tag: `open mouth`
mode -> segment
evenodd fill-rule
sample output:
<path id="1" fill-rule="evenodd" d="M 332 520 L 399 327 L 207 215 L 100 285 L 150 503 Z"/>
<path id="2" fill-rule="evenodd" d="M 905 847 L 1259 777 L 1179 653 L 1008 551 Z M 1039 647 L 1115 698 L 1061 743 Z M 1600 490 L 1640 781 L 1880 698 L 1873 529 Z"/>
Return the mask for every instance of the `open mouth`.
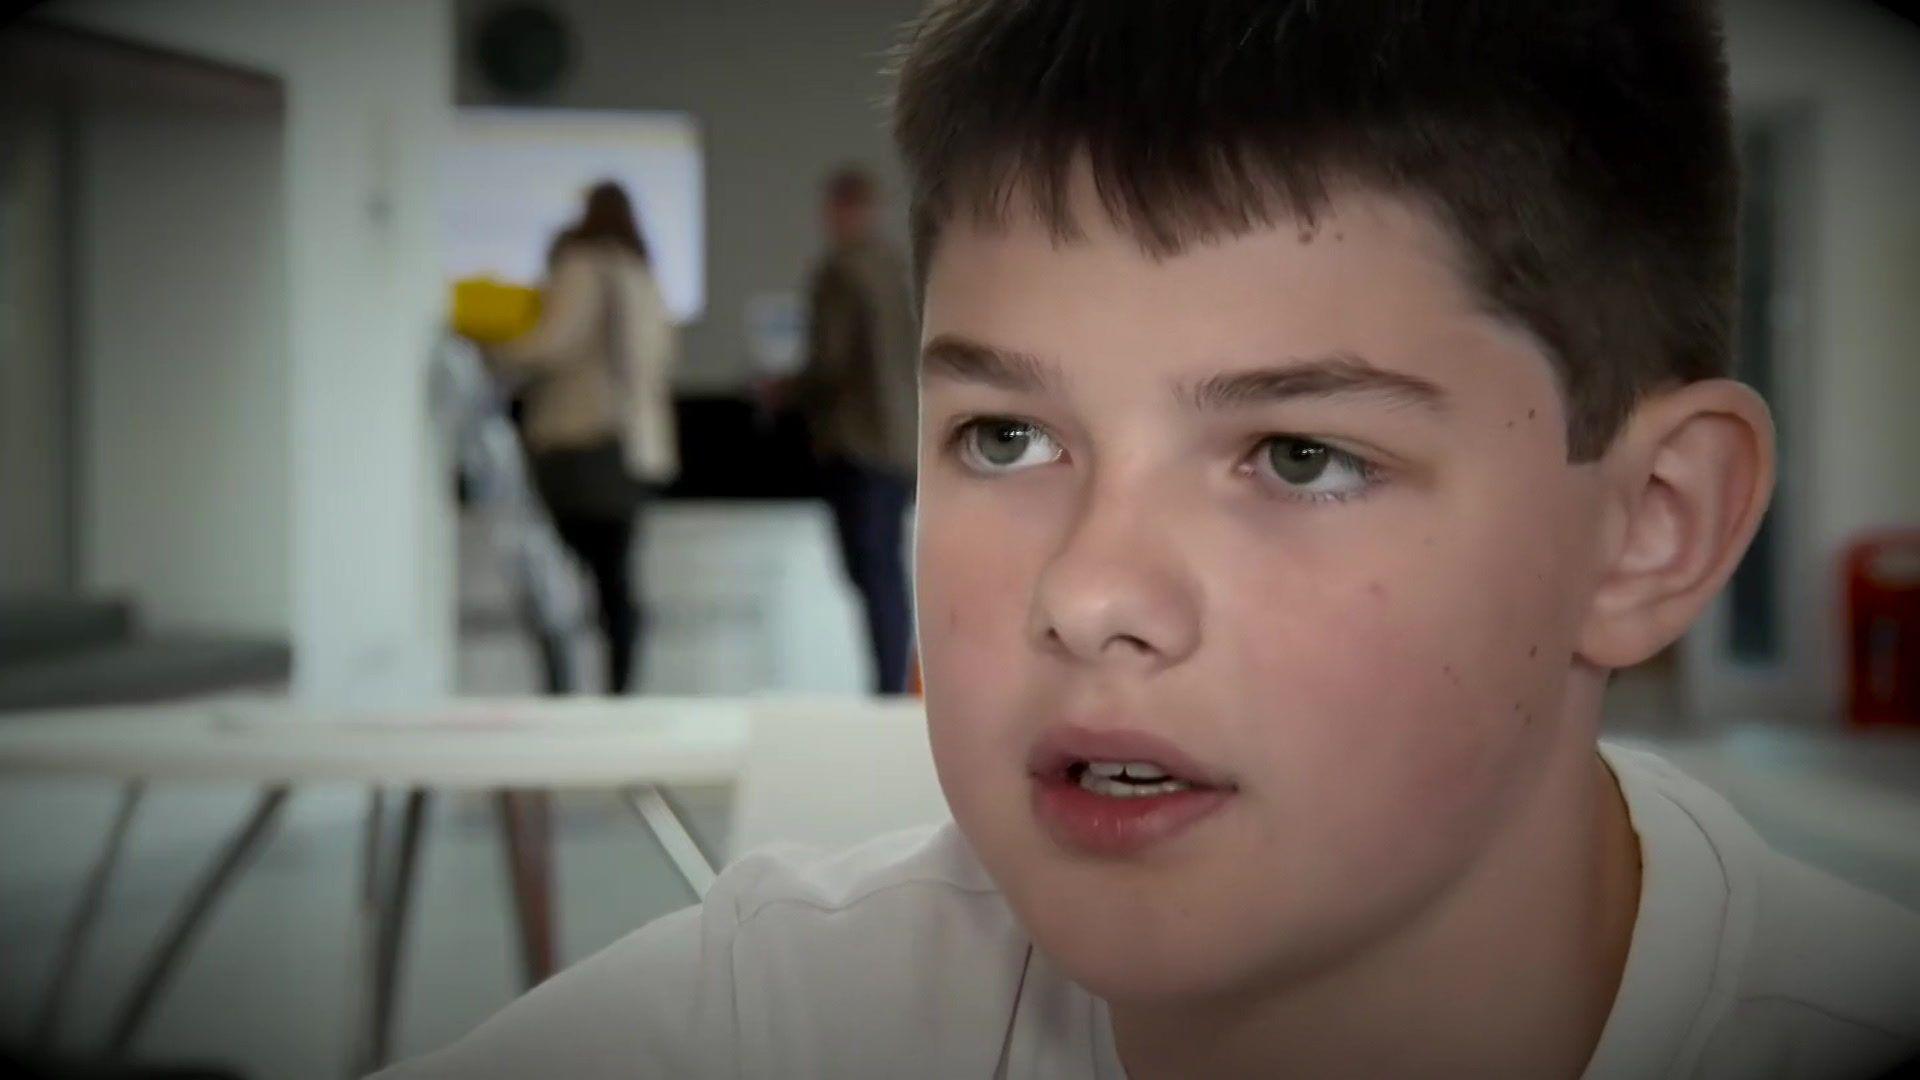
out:
<path id="1" fill-rule="evenodd" d="M 1093 794 L 1116 798 L 1143 798 L 1193 790 L 1196 785 L 1173 775 L 1163 768 L 1151 762 L 1129 762 L 1077 761 L 1066 766 L 1065 775 L 1068 781 Z"/>
<path id="2" fill-rule="evenodd" d="M 1232 778 L 1192 757 L 1171 742 L 1145 731 L 1121 729 L 1098 730 L 1074 725 L 1059 725 L 1047 731 L 1034 747 L 1028 761 L 1029 773 L 1043 782 L 1065 782 L 1095 794 L 1115 798 L 1142 798 L 1201 789 L 1230 789 L 1236 786 Z"/>
<path id="3" fill-rule="evenodd" d="M 1042 738 L 1030 760 L 1034 812 L 1044 831 L 1063 847 L 1076 852 L 1110 857 L 1134 855 L 1186 831 L 1228 804 L 1239 789 L 1232 779 L 1204 766 L 1164 740 L 1142 732 L 1061 727 Z"/>

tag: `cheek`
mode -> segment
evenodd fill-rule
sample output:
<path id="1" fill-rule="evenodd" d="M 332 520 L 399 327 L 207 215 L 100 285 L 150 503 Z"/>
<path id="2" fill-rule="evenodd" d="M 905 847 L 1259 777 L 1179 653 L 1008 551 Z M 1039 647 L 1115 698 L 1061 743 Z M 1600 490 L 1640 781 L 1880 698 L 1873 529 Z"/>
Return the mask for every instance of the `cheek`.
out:
<path id="1" fill-rule="evenodd" d="M 969 824 L 973 803 L 997 801 L 981 790 L 1019 777 L 1007 767 L 1009 746 L 1017 746 L 1023 676 L 1027 669 L 1024 639 L 1033 569 L 1039 556 L 1029 535 L 1008 527 L 988 508 L 935 492 L 923 493 L 919 508 L 915 559 L 918 637 L 931 743 L 942 785 L 957 817 Z"/>
<path id="2" fill-rule="evenodd" d="M 1307 847 L 1327 846 L 1325 871 L 1335 879 L 1404 875 L 1429 862 L 1439 865 L 1487 834 L 1535 755 L 1543 755 L 1550 740 L 1539 718 L 1550 712 L 1557 689 L 1550 660 L 1557 652 L 1563 673 L 1568 647 L 1553 605 L 1536 578 L 1550 571 L 1536 552 L 1489 551 L 1484 537 L 1415 528 L 1376 529 L 1369 540 L 1349 542 L 1309 575 L 1269 574 L 1267 588 L 1242 589 L 1222 602 L 1231 613 L 1232 681 L 1249 688 L 1243 743 L 1268 756 L 1266 773 L 1283 779 L 1272 788 L 1274 828 Z"/>
<path id="3" fill-rule="evenodd" d="M 1394 835 L 1396 826 L 1454 816 L 1473 783 L 1491 733 L 1451 657 L 1455 640 L 1432 633 L 1390 594 L 1379 596 L 1365 583 L 1348 602 L 1336 600 L 1340 589 L 1330 585 L 1307 602 L 1297 595 L 1284 601 L 1297 616 L 1283 632 L 1242 632 L 1235 681 L 1247 688 L 1248 724 L 1259 727 L 1244 740 L 1270 755 L 1268 774 L 1285 778 L 1273 794 L 1290 805 L 1278 820 L 1310 816 L 1343 846 L 1354 836 Z"/>
<path id="4" fill-rule="evenodd" d="M 936 687 L 943 694 L 1007 672 L 1004 664 L 992 664 L 1020 645 L 1029 594 L 1030 543 L 1016 530 L 1004 528 L 994 515 L 976 508 L 972 513 L 965 502 L 924 496 L 918 515 L 915 561 L 918 638 L 930 698 Z"/>

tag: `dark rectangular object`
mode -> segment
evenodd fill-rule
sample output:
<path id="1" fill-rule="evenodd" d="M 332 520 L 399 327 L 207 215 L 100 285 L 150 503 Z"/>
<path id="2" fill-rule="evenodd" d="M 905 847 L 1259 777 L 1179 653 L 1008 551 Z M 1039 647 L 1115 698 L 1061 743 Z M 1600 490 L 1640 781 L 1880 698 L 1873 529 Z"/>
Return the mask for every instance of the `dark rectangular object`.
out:
<path id="1" fill-rule="evenodd" d="M 820 490 L 818 471 L 801 418 L 792 414 L 769 414 L 745 398 L 734 396 L 684 396 L 675 401 L 682 473 L 664 494 L 671 498 L 785 499 L 818 497 Z"/>

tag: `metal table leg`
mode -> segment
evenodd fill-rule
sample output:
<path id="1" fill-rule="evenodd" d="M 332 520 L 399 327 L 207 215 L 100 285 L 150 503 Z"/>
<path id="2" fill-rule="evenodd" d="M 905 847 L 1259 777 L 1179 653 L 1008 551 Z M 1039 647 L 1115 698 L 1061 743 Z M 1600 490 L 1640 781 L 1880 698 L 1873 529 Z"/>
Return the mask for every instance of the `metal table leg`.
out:
<path id="1" fill-rule="evenodd" d="M 680 874 L 692 890 L 696 899 L 703 899 L 715 879 L 715 872 L 667 798 L 655 785 L 623 789 L 621 794 L 626 804 L 638 815 L 659 841 Z"/>
<path id="2" fill-rule="evenodd" d="M 505 790 L 494 793 L 521 945 L 525 986 L 530 989 L 552 975 L 557 968 L 557 956 L 552 852 L 554 841 L 549 810 L 551 797 L 547 792 Z"/>
<path id="3" fill-rule="evenodd" d="M 116 868 L 134 817 L 144 793 L 144 782 L 136 780 L 123 785 L 119 805 L 106 840 L 77 901 L 62 940 L 55 962 L 52 980 L 32 1029 L 32 1044 L 43 1051 L 50 1048 L 56 1035 L 60 1016 L 76 970 L 91 940 L 111 878 Z"/>
<path id="4" fill-rule="evenodd" d="M 426 789 L 416 788 L 409 791 L 402 814 L 401 829 L 396 853 L 385 875 L 385 886 L 374 928 L 374 954 L 371 968 L 372 984 L 368 998 L 371 1003 L 371 1033 L 368 1042 L 367 1072 L 377 1068 L 389 1061 L 394 1029 L 402 950 L 420 848 L 426 823 L 430 795 Z"/>
<path id="5" fill-rule="evenodd" d="M 263 793 L 245 823 L 224 848 L 179 911 L 139 977 L 128 1000 L 110 1030 L 107 1053 L 115 1058 L 124 1055 L 151 1011 L 167 981 L 172 976 L 192 940 L 223 893 L 265 843 L 291 791 L 285 785 L 269 788 Z"/>
<path id="6" fill-rule="evenodd" d="M 383 790 L 375 785 L 368 794 L 368 807 L 362 834 L 360 894 L 357 899 L 354 943 L 358 964 L 355 977 L 349 980 L 351 991 L 349 1014 L 353 1031 L 348 1071 L 349 1078 L 359 1078 L 375 1068 L 373 1041 L 376 1005 L 372 991 L 378 969 L 380 930 L 379 916 L 383 884 L 385 844 L 384 839 L 385 799 Z"/>

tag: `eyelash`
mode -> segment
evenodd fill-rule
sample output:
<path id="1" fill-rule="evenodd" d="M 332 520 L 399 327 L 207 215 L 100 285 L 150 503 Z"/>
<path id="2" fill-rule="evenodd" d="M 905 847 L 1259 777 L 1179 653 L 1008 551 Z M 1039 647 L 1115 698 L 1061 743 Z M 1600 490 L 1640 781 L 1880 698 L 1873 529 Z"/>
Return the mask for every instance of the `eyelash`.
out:
<path id="1" fill-rule="evenodd" d="M 956 421 L 943 441 L 946 454 L 974 474 L 983 478 L 993 478 L 996 474 L 976 469 L 967 462 L 965 440 L 974 432 L 985 427 L 1003 425 L 1028 427 L 1047 434 L 1049 439 L 1053 438 L 1044 425 L 1022 418 L 1003 415 L 977 415 L 963 418 Z M 1059 440 L 1053 439 L 1057 446 Z"/>
<path id="2" fill-rule="evenodd" d="M 1305 504 L 1345 503 L 1368 497 L 1389 478 L 1382 468 L 1363 456 L 1309 436 L 1283 432 L 1272 432 L 1260 435 L 1235 468 L 1235 473 L 1259 478 L 1260 458 L 1276 440 L 1288 439 L 1323 447 L 1332 460 L 1354 470 L 1364 482 L 1361 488 L 1352 492 L 1304 492 L 1285 490 L 1288 486 L 1277 478 L 1261 483 L 1269 497 Z M 994 479 L 995 474 L 980 471 L 965 463 L 965 439 L 982 426 L 1007 424 L 1027 426 L 1047 433 L 1046 427 L 1034 421 L 1005 415 L 977 415 L 962 418 L 953 424 L 943 441 L 943 448 L 947 456 L 957 461 L 972 474 L 983 479 Z"/>
<path id="3" fill-rule="evenodd" d="M 1260 461 L 1269 446 L 1280 440 L 1290 440 L 1323 448 L 1329 456 L 1330 462 L 1352 469 L 1362 483 L 1357 490 L 1347 492 L 1302 492 L 1277 479 L 1263 482 L 1265 487 L 1276 490 L 1273 496 L 1287 501 L 1313 504 L 1353 502 L 1368 497 L 1386 482 L 1387 476 L 1383 469 L 1367 458 L 1319 439 L 1291 433 L 1270 433 L 1258 439 L 1236 470 L 1257 477 L 1261 470 Z"/>

